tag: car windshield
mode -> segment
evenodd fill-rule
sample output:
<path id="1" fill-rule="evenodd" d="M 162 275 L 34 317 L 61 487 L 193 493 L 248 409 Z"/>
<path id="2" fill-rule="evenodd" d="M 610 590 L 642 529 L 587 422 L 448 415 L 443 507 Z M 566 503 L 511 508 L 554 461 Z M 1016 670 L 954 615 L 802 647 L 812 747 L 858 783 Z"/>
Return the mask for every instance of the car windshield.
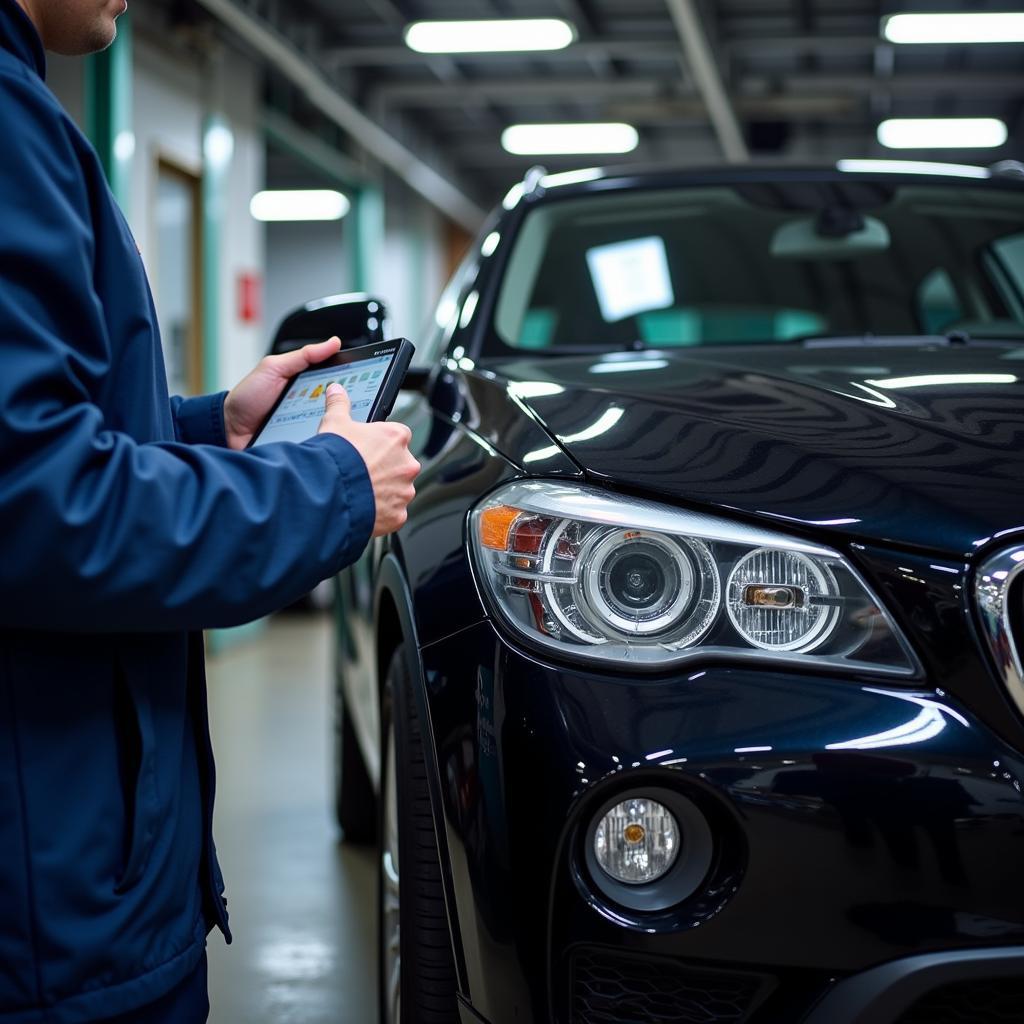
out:
<path id="1" fill-rule="evenodd" d="M 850 180 L 784 182 L 608 192 L 541 203 L 525 216 L 509 258 L 494 313 L 492 348 L 560 352 L 589 349 L 775 343 L 830 337 L 901 337 L 957 333 L 976 338 L 1024 338 L 1024 190 L 979 186 Z"/>

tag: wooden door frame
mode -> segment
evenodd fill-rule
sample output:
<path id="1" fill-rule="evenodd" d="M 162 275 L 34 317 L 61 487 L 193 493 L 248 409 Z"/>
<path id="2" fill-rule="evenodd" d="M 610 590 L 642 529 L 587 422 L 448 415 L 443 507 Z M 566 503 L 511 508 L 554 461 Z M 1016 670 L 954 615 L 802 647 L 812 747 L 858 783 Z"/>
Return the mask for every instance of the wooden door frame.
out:
<path id="1" fill-rule="evenodd" d="M 159 195 L 159 180 L 165 174 L 188 186 L 193 212 L 190 244 L 192 315 L 187 345 L 188 365 L 188 387 L 193 395 L 203 394 L 205 386 L 205 344 L 203 315 L 205 296 L 203 266 L 203 176 L 162 152 L 157 152 L 155 160 L 156 195 Z M 156 201 L 153 205 L 155 219 Z M 159 265 L 156 270 L 159 281 Z"/>

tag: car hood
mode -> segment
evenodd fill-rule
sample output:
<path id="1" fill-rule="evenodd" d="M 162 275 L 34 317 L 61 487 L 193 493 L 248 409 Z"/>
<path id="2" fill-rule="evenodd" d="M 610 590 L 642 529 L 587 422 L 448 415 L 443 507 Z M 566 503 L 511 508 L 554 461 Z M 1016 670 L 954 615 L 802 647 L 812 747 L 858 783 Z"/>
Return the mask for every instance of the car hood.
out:
<path id="1" fill-rule="evenodd" d="M 967 556 L 997 535 L 1024 527 L 1024 347 L 974 345 L 813 348 L 795 345 L 616 354 L 597 358 L 523 358 L 487 365 L 517 400 L 525 405 L 589 477 L 627 489 L 865 539 Z M 545 462 L 544 451 L 525 455 L 524 464 Z"/>

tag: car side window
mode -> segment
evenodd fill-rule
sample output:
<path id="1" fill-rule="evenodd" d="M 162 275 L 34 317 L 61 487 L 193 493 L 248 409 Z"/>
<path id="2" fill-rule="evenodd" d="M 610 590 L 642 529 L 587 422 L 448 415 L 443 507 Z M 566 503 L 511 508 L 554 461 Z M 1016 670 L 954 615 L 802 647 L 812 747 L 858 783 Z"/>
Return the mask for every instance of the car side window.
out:
<path id="1" fill-rule="evenodd" d="M 994 273 L 994 282 L 1003 300 L 1016 319 L 1024 319 L 1024 231 L 995 240 L 988 248 L 988 262 Z"/>
<path id="2" fill-rule="evenodd" d="M 916 307 L 922 330 L 928 334 L 941 334 L 952 324 L 964 318 L 965 313 L 951 276 L 944 267 L 936 267 L 923 278 L 916 291 Z"/>
<path id="3" fill-rule="evenodd" d="M 455 272 L 443 292 L 421 336 L 423 341 L 418 345 L 413 365 L 419 367 L 431 367 L 438 361 L 447 349 L 461 316 L 470 283 L 475 279 L 480 267 L 479 247 L 474 245 Z"/>

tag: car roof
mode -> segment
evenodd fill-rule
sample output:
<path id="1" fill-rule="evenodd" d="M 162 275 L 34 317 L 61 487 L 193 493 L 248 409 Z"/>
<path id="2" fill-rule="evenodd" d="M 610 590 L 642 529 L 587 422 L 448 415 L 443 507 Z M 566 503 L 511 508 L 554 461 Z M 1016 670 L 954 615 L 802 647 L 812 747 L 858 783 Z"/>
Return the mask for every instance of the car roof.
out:
<path id="1" fill-rule="evenodd" d="M 698 185 L 875 180 L 954 185 L 981 185 L 999 188 L 1024 189 L 1024 163 L 1005 161 L 991 166 L 875 158 L 851 159 L 828 164 L 795 165 L 764 162 L 700 167 L 639 166 L 594 167 L 550 174 L 542 166 L 531 169 L 523 180 L 511 188 L 503 203 L 505 210 L 512 210 L 523 201 L 534 203 L 556 198 L 610 191 Z"/>

